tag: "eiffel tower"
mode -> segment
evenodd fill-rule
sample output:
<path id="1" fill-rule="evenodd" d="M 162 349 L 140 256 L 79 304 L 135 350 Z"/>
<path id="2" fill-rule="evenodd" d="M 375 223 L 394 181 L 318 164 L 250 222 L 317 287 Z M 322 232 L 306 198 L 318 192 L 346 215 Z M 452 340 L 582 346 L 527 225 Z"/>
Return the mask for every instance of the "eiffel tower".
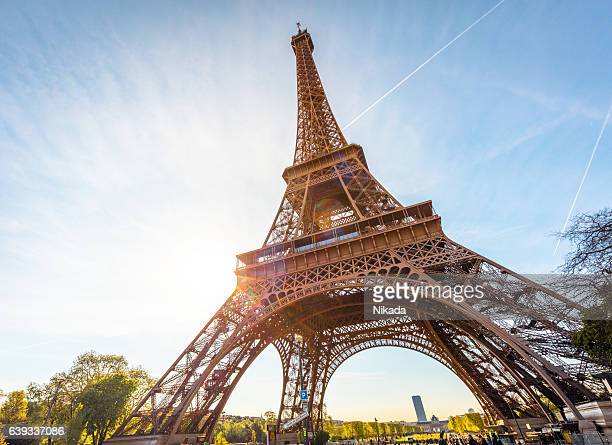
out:
<path id="1" fill-rule="evenodd" d="M 332 112 L 313 58 L 314 44 L 308 30 L 299 30 L 290 40 L 296 58 L 298 111 L 294 162 L 281 175 L 288 185 L 271 227 L 261 248 L 238 255 L 237 286 L 232 294 L 183 351 L 113 435 L 111 442 L 167 444 L 210 442 L 213 429 L 237 383 L 260 353 L 270 345 L 277 349 L 282 362 L 283 382 L 278 418 L 278 429 L 304 412 L 299 391 L 307 389 L 306 411 L 313 429 L 322 429 L 324 396 L 332 375 L 345 360 L 361 351 L 374 347 L 392 346 L 417 350 L 448 367 L 473 392 L 490 424 L 505 424 L 512 428 L 516 417 L 546 422 L 558 421 L 555 412 L 569 412 L 578 420 L 584 419 L 577 405 L 596 399 L 597 383 L 588 379 L 591 372 L 601 369 L 589 361 L 568 341 L 577 321 L 549 316 L 551 307 L 573 305 L 571 301 L 447 238 L 431 201 L 404 206 L 371 174 L 361 145 L 348 144 Z M 496 320 L 464 303 L 456 305 L 471 318 L 452 320 L 423 319 L 409 315 L 368 321 L 364 315 L 364 290 L 368 276 L 408 276 L 424 281 L 441 272 L 467 273 L 496 278 L 509 285 L 507 293 L 500 292 L 499 300 L 518 315 L 512 322 Z M 535 308 L 534 301 L 550 302 Z"/>

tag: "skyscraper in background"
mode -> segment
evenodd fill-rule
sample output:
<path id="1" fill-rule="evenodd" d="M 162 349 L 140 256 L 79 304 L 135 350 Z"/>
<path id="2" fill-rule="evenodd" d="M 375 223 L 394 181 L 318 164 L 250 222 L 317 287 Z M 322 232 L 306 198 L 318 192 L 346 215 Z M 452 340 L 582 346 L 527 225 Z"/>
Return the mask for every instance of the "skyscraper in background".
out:
<path id="1" fill-rule="evenodd" d="M 413 405 L 416 412 L 417 418 L 417 422 L 426 422 L 428 421 L 423 405 L 420 395 L 414 395 L 416 396 L 412 396 Z"/>

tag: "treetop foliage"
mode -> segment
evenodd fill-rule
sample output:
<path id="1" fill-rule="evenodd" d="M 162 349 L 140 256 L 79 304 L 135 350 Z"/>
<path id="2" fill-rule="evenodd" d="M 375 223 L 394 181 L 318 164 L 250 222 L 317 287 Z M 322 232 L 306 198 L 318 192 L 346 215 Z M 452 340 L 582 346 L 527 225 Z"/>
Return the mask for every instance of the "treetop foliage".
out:
<path id="1" fill-rule="evenodd" d="M 134 406 L 153 385 L 155 381 L 147 372 L 140 368 L 130 367 L 124 356 L 109 354 L 99 354 L 91 351 L 78 356 L 68 370 L 56 374 L 43 384 L 31 383 L 25 391 L 18 391 L 9 394 L 7 401 L 0 408 L 0 423 L 12 423 L 23 421 L 33 424 L 51 426 L 66 425 L 67 432 L 66 436 L 54 438 L 53 442 L 59 445 L 98 445 L 108 438 L 129 413 Z"/>
<path id="2" fill-rule="evenodd" d="M 465 413 L 464 415 L 456 416 L 449 416 L 448 429 L 456 432 L 462 434 L 468 432 L 479 432 L 485 430 L 484 422 L 480 413 L 473 412 L 475 413 Z"/>
<path id="3" fill-rule="evenodd" d="M 572 249 L 566 256 L 564 264 L 560 267 L 561 271 L 567 273 L 584 273 L 607 276 L 612 275 L 612 208 L 606 208 L 590 214 L 580 214 L 573 218 L 572 222 L 566 231 L 558 235 L 562 239 L 571 241 Z M 612 366 L 612 319 L 612 284 L 606 279 L 605 283 L 596 285 L 596 291 L 601 297 L 601 304 L 591 308 L 583 313 L 583 327 L 573 335 L 572 342 L 586 352 L 591 359 L 607 367 Z"/>
<path id="4" fill-rule="evenodd" d="M 612 275 L 612 208 L 605 208 L 597 212 L 589 214 L 580 214 L 574 217 L 566 231 L 558 234 L 559 238 L 570 241 L 573 249 L 566 255 L 564 263 L 560 269 L 566 273 L 587 273 Z"/>
<path id="5" fill-rule="evenodd" d="M 22 422 L 26 420 L 27 416 L 28 404 L 25 392 L 23 391 L 14 391 L 9 393 L 7 399 L 0 408 L 0 423 L 5 424 L 10 424 Z"/>

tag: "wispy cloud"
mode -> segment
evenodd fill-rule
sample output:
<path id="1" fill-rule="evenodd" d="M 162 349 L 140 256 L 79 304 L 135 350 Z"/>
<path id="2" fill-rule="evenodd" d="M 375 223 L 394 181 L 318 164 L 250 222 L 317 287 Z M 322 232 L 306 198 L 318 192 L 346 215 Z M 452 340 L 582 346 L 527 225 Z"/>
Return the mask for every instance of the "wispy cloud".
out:
<path id="1" fill-rule="evenodd" d="M 491 148 L 485 153 L 484 158 L 487 161 L 508 153 L 530 141 L 546 134 L 554 130 L 571 119 L 576 115 L 576 111 L 569 111 L 551 119 L 542 121 L 534 124 L 525 129 L 508 142 L 503 142 Z"/>
<path id="2" fill-rule="evenodd" d="M 169 323 L 168 313 L 182 320 L 175 328 L 184 330 L 188 338 L 228 296 L 234 284 L 234 254 L 242 247 L 258 245 L 281 193 L 280 171 L 291 155 L 284 142 L 293 136 L 260 121 L 279 122 L 284 114 L 277 101 L 285 95 L 270 95 L 266 104 L 256 101 L 247 86 L 235 88 L 246 76 L 255 74 L 256 67 L 235 72 L 224 65 L 233 63 L 231 56 L 215 57 L 205 46 L 165 50 L 154 42 L 142 45 L 138 52 L 101 23 L 95 33 L 70 45 L 56 45 L 64 18 L 51 15 L 44 26 L 34 20 L 27 23 L 40 38 L 30 43 L 27 49 L 0 45 L 5 69 L 0 76 L 0 144 L 0 187 L 6 194 L 0 197 L 0 300 L 5 301 L 3 331 L 80 335 L 157 332 L 160 326 Z M 265 185 L 258 197 L 244 194 L 253 184 Z M 214 62 L 227 76 L 218 79 L 208 68 Z M 263 173 L 253 178 L 253 169 Z"/>
<path id="3" fill-rule="evenodd" d="M 546 117 L 539 117 L 527 126 L 514 131 L 514 135 L 507 136 L 495 144 L 485 152 L 484 159 L 491 160 L 503 155 L 507 154 L 533 140 L 551 133 L 578 118 L 586 119 L 590 121 L 599 121 L 601 117 L 601 111 L 579 99 L 556 94 L 542 90 L 537 90 L 523 86 L 489 81 L 488 86 L 508 93 L 512 96 L 526 101 L 531 104 L 536 105 L 536 109 L 540 111 L 537 115 L 544 113 Z"/>
<path id="4" fill-rule="evenodd" d="M 578 99 L 567 97 L 561 95 L 525 87 L 525 86 L 507 84 L 491 83 L 504 91 L 507 91 L 513 95 L 527 100 L 544 108 L 554 112 L 569 113 L 587 118 L 593 120 L 599 120 L 601 117 L 601 111 L 589 105 Z"/>

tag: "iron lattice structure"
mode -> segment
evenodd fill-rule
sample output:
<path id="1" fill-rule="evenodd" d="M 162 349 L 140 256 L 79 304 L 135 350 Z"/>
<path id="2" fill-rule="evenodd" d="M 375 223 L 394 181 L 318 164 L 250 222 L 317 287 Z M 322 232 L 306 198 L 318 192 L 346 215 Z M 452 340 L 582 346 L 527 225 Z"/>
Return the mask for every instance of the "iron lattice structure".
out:
<path id="1" fill-rule="evenodd" d="M 238 255 L 237 284 L 235 291 L 195 337 L 116 432 L 112 440 L 138 438 L 159 443 L 179 443 L 200 437 L 208 441 L 227 401 L 240 378 L 264 348 L 272 344 L 279 352 L 283 368 L 283 384 L 278 423 L 294 418 L 302 411 L 299 395 L 300 385 L 309 388 L 308 406 L 315 429 L 322 427 L 324 395 L 335 370 L 352 355 L 372 347 L 393 346 L 415 350 L 434 358 L 455 373 L 475 395 L 491 423 L 520 416 L 555 419 L 554 411 L 567 406 L 580 420 L 576 404 L 594 399 L 597 386 L 588 377 L 595 368 L 568 340 L 578 323 L 567 316 L 551 317 L 551 312 L 568 313 L 562 309 L 574 303 L 447 238 L 430 201 L 404 207 L 371 175 L 361 146 L 347 143 L 333 115 L 312 56 L 314 45 L 308 32 L 301 31 L 291 39 L 297 66 L 298 119 L 294 163 L 282 173 L 288 187 L 262 248 Z M 439 272 L 471 273 L 491 277 L 503 284 L 499 289 L 499 301 L 515 315 L 511 322 L 503 317 L 495 319 L 465 303 L 456 304 L 456 309 L 469 316 L 469 320 L 426 320 L 414 315 L 375 321 L 364 319 L 363 296 L 366 277 L 405 275 L 426 281 Z M 303 381 L 298 380 L 301 365 Z"/>

